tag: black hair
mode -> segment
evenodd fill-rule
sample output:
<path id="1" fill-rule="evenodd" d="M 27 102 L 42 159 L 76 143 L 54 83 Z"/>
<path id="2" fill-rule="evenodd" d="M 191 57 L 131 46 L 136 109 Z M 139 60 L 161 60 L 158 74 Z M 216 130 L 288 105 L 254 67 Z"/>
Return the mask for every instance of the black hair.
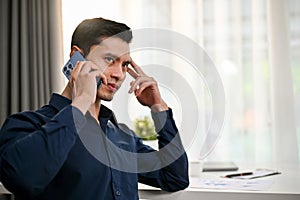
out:
<path id="1" fill-rule="evenodd" d="M 81 22 L 76 28 L 72 35 L 71 48 L 75 45 L 82 49 L 85 56 L 89 53 L 91 46 L 95 45 L 100 44 L 105 37 L 115 37 L 119 38 L 128 43 L 130 43 L 132 39 L 132 32 L 130 28 L 125 24 L 102 18 L 93 18 L 91 19 L 87 19 Z"/>

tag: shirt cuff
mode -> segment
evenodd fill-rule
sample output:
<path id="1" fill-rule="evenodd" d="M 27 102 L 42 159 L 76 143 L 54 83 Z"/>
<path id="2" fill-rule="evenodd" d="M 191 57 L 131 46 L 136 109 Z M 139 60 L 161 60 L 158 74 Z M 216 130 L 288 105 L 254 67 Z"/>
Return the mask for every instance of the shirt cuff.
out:
<path id="1" fill-rule="evenodd" d="M 165 126 L 168 120 L 168 119 L 172 119 L 173 117 L 172 109 L 170 107 L 169 109 L 164 111 L 158 112 L 151 112 L 151 115 L 154 122 L 155 128 L 157 133 L 162 130 Z"/>

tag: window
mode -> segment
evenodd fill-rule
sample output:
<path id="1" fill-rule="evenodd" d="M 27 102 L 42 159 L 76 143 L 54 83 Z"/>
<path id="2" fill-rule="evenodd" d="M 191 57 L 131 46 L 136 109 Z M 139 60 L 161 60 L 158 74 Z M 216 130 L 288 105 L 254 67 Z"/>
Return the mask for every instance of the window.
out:
<path id="1" fill-rule="evenodd" d="M 143 0 L 139 1 L 130 0 L 126 1 L 118 0 L 110 1 L 86 0 L 84 5 L 75 1 L 63 0 L 63 15 L 66 46 L 65 50 L 67 58 L 71 35 L 76 25 L 83 19 L 99 16 L 119 21 L 124 22 L 134 29 L 138 29 L 148 27 L 168 29 L 182 34 L 201 45 L 213 61 L 223 82 L 226 98 L 226 115 L 221 138 L 214 150 L 206 159 L 217 160 L 254 161 L 275 161 L 284 160 L 285 155 L 291 153 L 289 160 L 300 160 L 300 43 L 300 2 L 296 0 L 282 1 L 216 0 L 200 0 L 182 1 L 178 0 L 170 1 L 166 0 L 158 1 Z M 278 22 L 275 26 L 282 26 L 282 32 L 287 34 L 288 46 L 283 46 L 282 53 L 289 56 L 287 60 L 275 58 L 275 62 L 286 61 L 282 66 L 274 64 L 273 51 L 274 46 L 271 40 L 273 36 L 271 22 L 273 17 L 269 11 L 276 11 L 277 8 L 281 9 L 277 16 L 286 13 L 288 17 L 285 21 Z M 168 85 L 162 88 L 162 95 L 175 111 L 175 118 L 180 128 L 185 123 L 191 123 L 191 119 L 183 119 L 181 114 L 182 105 L 194 106 L 187 99 L 183 102 L 177 98 L 179 95 L 168 89 Z M 162 52 L 145 51 L 139 53 L 147 55 L 134 55 L 138 62 L 144 65 L 154 64 L 175 65 L 182 62 L 171 56 L 166 58 Z M 198 110 L 204 118 L 200 125 L 204 130 L 210 120 L 211 102 L 208 89 L 203 84 L 203 80 L 195 80 L 201 89 L 198 97 L 204 106 Z M 116 111 L 118 120 L 132 125 L 133 108 L 135 103 L 132 99 L 125 102 L 119 101 L 121 107 L 129 108 L 129 110 Z M 197 154 L 200 150 L 199 146 L 194 146 L 189 149 Z M 281 97 L 287 110 L 281 110 L 282 104 L 276 100 Z M 147 115 L 149 111 L 141 110 L 141 115 Z M 120 91 L 118 95 L 126 95 L 125 92 Z M 109 104 L 111 108 L 115 106 L 114 102 Z M 282 77 L 275 75 L 282 72 Z M 285 120 L 278 119 L 284 115 Z M 278 89 L 276 83 L 281 83 Z M 280 148 L 278 142 L 282 141 Z M 200 134 L 203 129 L 198 129 Z M 287 127 L 286 131 L 281 127 Z M 124 91 L 128 89 L 123 86 Z M 284 95 L 280 96 L 282 90 Z M 161 73 L 156 76 L 161 77 Z"/>

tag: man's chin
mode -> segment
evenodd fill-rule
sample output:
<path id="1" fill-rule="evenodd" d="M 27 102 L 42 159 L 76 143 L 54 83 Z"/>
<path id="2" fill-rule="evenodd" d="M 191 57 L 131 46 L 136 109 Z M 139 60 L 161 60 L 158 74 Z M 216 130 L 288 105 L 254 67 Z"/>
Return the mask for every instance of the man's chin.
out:
<path id="1" fill-rule="evenodd" d="M 108 101 L 108 102 L 113 100 L 113 96 L 100 96 L 100 99 L 104 101 Z"/>
<path id="2" fill-rule="evenodd" d="M 99 96 L 97 97 L 104 101 L 112 101 L 113 97 L 114 97 L 114 93 L 109 93 L 104 90 L 98 90 L 97 96 Z"/>

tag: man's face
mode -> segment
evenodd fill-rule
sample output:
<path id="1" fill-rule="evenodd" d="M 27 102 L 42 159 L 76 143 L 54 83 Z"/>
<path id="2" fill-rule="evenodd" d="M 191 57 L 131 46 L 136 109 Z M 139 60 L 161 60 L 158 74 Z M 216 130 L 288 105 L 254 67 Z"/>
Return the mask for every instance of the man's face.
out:
<path id="1" fill-rule="evenodd" d="M 86 59 L 95 63 L 103 72 L 107 79 L 108 85 L 101 84 L 103 85 L 98 89 L 97 98 L 108 101 L 112 100 L 115 93 L 118 90 L 125 79 L 127 70 L 127 66 L 128 66 L 131 60 L 129 51 L 129 47 L 128 43 L 119 38 L 111 37 L 102 41 L 100 45 L 96 45 L 91 47 L 90 51 L 86 58 Z"/>

